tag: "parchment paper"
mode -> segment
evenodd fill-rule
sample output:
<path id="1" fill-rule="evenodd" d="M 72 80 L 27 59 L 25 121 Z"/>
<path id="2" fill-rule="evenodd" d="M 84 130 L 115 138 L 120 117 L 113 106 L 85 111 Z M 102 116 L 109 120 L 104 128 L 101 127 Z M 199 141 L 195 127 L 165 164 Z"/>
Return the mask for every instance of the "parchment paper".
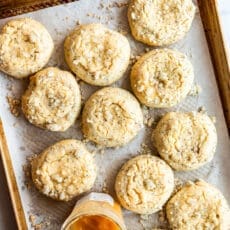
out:
<path id="1" fill-rule="evenodd" d="M 37 128 L 27 122 L 22 114 L 17 118 L 10 113 L 8 104 L 6 98 L 7 95 L 12 95 L 19 98 L 28 84 L 28 80 L 17 80 L 0 73 L 0 114 L 4 124 L 10 152 L 22 201 L 28 224 L 29 229 L 32 229 L 29 217 L 32 213 L 35 217 L 35 222 L 50 222 L 49 227 L 43 223 L 41 229 L 50 229 L 54 230 L 59 229 L 62 223 L 71 211 L 74 204 L 79 197 L 68 203 L 54 201 L 42 195 L 34 187 L 28 188 L 24 185 L 28 179 L 23 170 L 23 165 L 27 163 L 26 158 L 31 155 L 39 153 L 45 148 L 57 141 L 67 138 L 73 138 L 82 139 L 82 135 L 80 127 L 80 117 L 77 121 L 76 124 L 66 132 L 62 133 L 54 133 Z M 195 74 L 195 83 L 199 84 L 203 90 L 201 94 L 195 97 L 189 96 L 181 103 L 177 106 L 168 110 L 162 109 L 155 109 L 150 111 L 150 115 L 156 119 L 166 112 L 175 110 L 186 111 L 196 110 L 201 106 L 205 106 L 208 114 L 216 117 L 216 125 L 218 136 L 218 144 L 215 157 L 212 162 L 197 170 L 185 173 L 175 173 L 175 176 L 184 180 L 193 180 L 201 178 L 211 183 L 219 188 L 230 203 L 230 149 L 228 135 L 216 82 L 198 9 L 190 31 L 185 38 L 171 47 L 187 54 L 194 66 Z M 70 30 L 74 28 L 78 20 L 82 23 L 100 22 L 112 29 L 127 31 L 127 36 L 130 42 L 133 55 L 138 55 L 142 53 L 147 46 L 135 41 L 130 34 L 126 16 L 127 7 L 115 7 L 115 1 L 81 0 L 80 1 L 37 11 L 18 17 L 30 17 L 39 21 L 44 24 L 51 34 L 55 43 L 55 50 L 48 65 L 55 66 L 69 70 L 64 60 L 63 49 L 63 40 Z M 156 154 L 149 137 L 153 128 L 145 127 L 131 143 L 119 149 L 106 149 L 104 153 L 96 152 L 95 157 L 98 164 L 99 170 L 97 179 L 92 191 L 102 191 L 103 187 L 107 186 L 109 193 L 115 196 L 113 187 L 116 173 L 124 162 L 141 152 L 141 144 L 144 143 Z M 123 211 L 128 230 L 152 229 L 154 227 L 159 227 L 158 219 L 155 214 L 149 216 L 148 218 L 140 219 L 140 216 L 125 210 Z M 98 89 L 98 87 L 92 87 L 80 81 L 83 98 L 85 101 L 91 93 Z M 113 85 L 122 87 L 130 90 L 129 81 L 129 69 L 122 79 Z M 9 19 L 0 20 L 1 27 Z M 88 144 L 89 149 L 96 149 L 91 143 Z"/>

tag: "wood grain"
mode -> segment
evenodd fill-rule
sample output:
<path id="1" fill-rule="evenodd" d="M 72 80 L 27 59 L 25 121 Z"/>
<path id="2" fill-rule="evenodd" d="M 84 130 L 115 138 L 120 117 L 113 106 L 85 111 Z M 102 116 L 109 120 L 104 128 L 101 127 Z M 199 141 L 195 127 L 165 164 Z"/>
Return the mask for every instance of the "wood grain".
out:
<path id="1" fill-rule="evenodd" d="M 72 2 L 77 0 L 0 0 L 0 18 L 4 18 L 17 15 L 34 11 L 44 8 L 57 5 Z"/>
<path id="2" fill-rule="evenodd" d="M 18 188 L 11 159 L 7 144 L 7 143 L 1 118 L 0 119 L 0 150 L 4 168 L 5 170 L 6 178 L 12 203 L 15 216 L 18 227 L 19 230 L 26 230 L 27 226 L 25 216 L 23 209 L 21 200 Z"/>
<path id="3" fill-rule="evenodd" d="M 198 0 L 200 12 L 201 17 L 205 32 L 214 69 L 218 85 L 223 108 L 226 121 L 228 128 L 230 134 L 230 67 L 229 56 L 225 41 L 224 40 L 223 34 L 221 26 L 220 17 L 218 11 L 218 6 L 217 0 Z"/>

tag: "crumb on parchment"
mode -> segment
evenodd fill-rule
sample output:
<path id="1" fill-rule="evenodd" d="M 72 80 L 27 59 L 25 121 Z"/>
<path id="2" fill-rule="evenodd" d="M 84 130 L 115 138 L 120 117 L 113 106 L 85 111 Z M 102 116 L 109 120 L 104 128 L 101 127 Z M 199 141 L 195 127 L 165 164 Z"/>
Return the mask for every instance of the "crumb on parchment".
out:
<path id="1" fill-rule="evenodd" d="M 103 184 L 102 191 L 104 193 L 109 193 L 108 185 L 107 184 L 105 180 Z"/>
<path id="2" fill-rule="evenodd" d="M 144 118 L 144 125 L 146 125 L 148 127 L 152 127 L 153 123 L 154 125 L 155 119 L 151 116 L 150 112 L 150 108 L 147 108 L 149 107 L 143 105 L 142 107 L 142 111 Z"/>
<path id="3" fill-rule="evenodd" d="M 24 171 L 25 179 L 24 184 L 28 190 L 32 189 L 33 187 L 33 183 L 31 177 L 31 163 L 37 156 L 38 155 L 34 154 L 29 156 L 26 158 L 26 163 L 22 165 L 23 173 Z"/>
<path id="4" fill-rule="evenodd" d="M 41 230 L 46 229 L 46 227 L 50 225 L 50 221 L 48 220 L 38 220 L 38 219 L 35 214 L 31 213 L 29 213 L 29 221 L 31 226 L 33 230 Z"/>
<path id="5" fill-rule="evenodd" d="M 206 106 L 201 106 L 198 108 L 198 112 L 204 114 L 208 113 L 207 112 L 206 108 L 204 107 Z"/>
<path id="6" fill-rule="evenodd" d="M 202 89 L 200 85 L 196 84 L 195 83 L 188 94 L 190 96 L 198 96 L 202 91 Z"/>
<path id="7" fill-rule="evenodd" d="M 7 98 L 6 96 L 7 100 L 11 114 L 15 116 L 16 117 L 18 117 L 20 114 L 20 108 L 21 100 L 11 96 L 7 96 Z"/>
<path id="8" fill-rule="evenodd" d="M 152 150 L 149 148 L 147 144 L 143 143 L 141 145 L 140 154 L 151 155 L 152 154 Z"/>

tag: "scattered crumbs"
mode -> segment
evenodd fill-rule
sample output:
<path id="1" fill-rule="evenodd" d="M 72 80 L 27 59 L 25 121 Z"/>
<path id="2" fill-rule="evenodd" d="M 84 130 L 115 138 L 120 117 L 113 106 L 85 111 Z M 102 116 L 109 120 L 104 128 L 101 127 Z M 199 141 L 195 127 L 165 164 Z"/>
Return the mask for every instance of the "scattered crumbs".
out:
<path id="1" fill-rule="evenodd" d="M 116 7 L 119 8 L 128 6 L 128 2 L 122 2 L 124 3 L 120 2 L 121 3 L 117 2 L 114 2 L 112 5 L 112 7 Z"/>
<path id="2" fill-rule="evenodd" d="M 121 33 L 123 35 L 127 35 L 128 33 L 129 32 L 124 30 L 120 28 L 119 27 L 118 32 Z"/>
<path id="3" fill-rule="evenodd" d="M 149 52 L 150 50 L 150 48 L 148 46 L 146 49 L 145 47 L 145 52 Z"/>
<path id="4" fill-rule="evenodd" d="M 27 189 L 29 190 L 33 188 L 33 186 L 31 178 L 31 163 L 37 156 L 38 155 L 34 154 L 30 156 L 29 156 L 26 158 L 27 162 L 23 165 L 22 166 L 25 177 L 25 179 L 24 183 Z"/>
<path id="5" fill-rule="evenodd" d="M 37 154 L 32 154 L 34 155 L 27 156 L 27 158 L 26 158 L 29 163 L 31 163 L 37 156 Z"/>
<path id="6" fill-rule="evenodd" d="M 104 154 L 106 149 L 105 147 L 95 143 L 93 143 L 89 141 L 89 143 L 92 145 L 88 146 L 91 150 L 91 153 L 93 151 L 96 155 L 96 153 L 100 154 Z"/>
<path id="7" fill-rule="evenodd" d="M 169 230 L 167 219 L 166 218 L 165 209 L 164 207 L 164 211 L 161 211 L 156 214 L 162 213 L 160 214 L 161 218 L 164 218 L 164 220 L 162 223 L 159 219 L 159 224 L 156 225 L 160 225 L 156 227 L 155 225 L 154 227 L 149 225 L 149 223 L 150 215 L 142 215 L 144 214 L 139 215 L 140 219 L 139 218 L 139 222 L 142 226 L 144 230 Z"/>
<path id="8" fill-rule="evenodd" d="M 15 98 L 10 96 L 5 97 L 7 98 L 7 100 L 11 114 L 15 116 L 16 117 L 18 117 L 20 114 L 20 106 L 21 102 L 20 99 Z"/>
<path id="9" fill-rule="evenodd" d="M 76 23 L 77 26 L 81 25 L 81 24 L 80 20 L 77 20 Z"/>
<path id="10" fill-rule="evenodd" d="M 87 13 L 87 16 L 95 19 L 95 18 L 101 20 L 101 16 L 99 15 L 97 15 L 93 13 Z M 113 20 L 114 19 L 113 16 L 109 16 L 111 17 L 108 19 Z M 78 25 L 79 25 L 79 24 L 78 23 Z"/>
<path id="11" fill-rule="evenodd" d="M 128 2 L 115 2 L 111 3 L 105 7 L 105 5 L 102 6 L 106 8 L 106 9 L 115 8 L 115 7 L 118 8 L 124 7 L 128 6 Z"/>
<path id="12" fill-rule="evenodd" d="M 215 125 L 216 122 L 216 117 L 214 116 L 209 116 L 211 120 Z"/>
<path id="13" fill-rule="evenodd" d="M 140 219 L 144 220 L 148 220 L 149 219 L 149 215 L 145 214 L 141 214 L 140 217 Z"/>
<path id="14" fill-rule="evenodd" d="M 194 185 L 194 182 L 189 180 L 184 183 L 185 186 L 189 186 Z M 199 181 L 199 179 L 195 180 L 198 181 Z M 182 189 L 183 184 L 181 187 Z M 179 189 L 178 188 L 178 190 L 179 190 Z"/>
<path id="15" fill-rule="evenodd" d="M 154 118 L 150 117 L 149 119 L 148 117 L 146 124 L 148 127 L 152 127 L 153 123 L 155 122 Z"/>
<path id="16" fill-rule="evenodd" d="M 198 108 L 198 112 L 204 114 L 207 112 L 205 107 L 203 106 L 202 106 Z"/>
<path id="17" fill-rule="evenodd" d="M 35 230 L 42 230 L 42 223 L 38 223 L 40 224 L 36 224 L 34 227 Z"/>
<path id="18" fill-rule="evenodd" d="M 7 89 L 7 90 L 12 91 L 14 91 L 13 83 L 11 79 L 10 78 L 8 82 L 7 83 L 7 87 L 6 85 Z"/>
<path id="19" fill-rule="evenodd" d="M 174 181 L 174 189 L 172 195 L 174 195 L 176 193 L 183 187 L 184 183 L 181 179 L 177 178 L 175 178 Z"/>
<path id="20" fill-rule="evenodd" d="M 104 154 L 105 153 L 105 149 L 103 148 L 102 147 L 99 151 L 100 154 Z"/>
<path id="21" fill-rule="evenodd" d="M 94 156 L 97 154 L 97 151 L 95 150 L 89 152 Z"/>
<path id="22" fill-rule="evenodd" d="M 156 226 L 151 230 L 167 230 L 171 229 L 169 227 L 169 225 L 166 214 L 166 204 L 165 204 L 160 211 L 157 212 L 158 223 L 157 226 Z"/>
<path id="23" fill-rule="evenodd" d="M 99 6 L 99 9 L 103 9 L 105 6 L 103 2 L 101 2 Z"/>
<path id="24" fill-rule="evenodd" d="M 36 219 L 35 215 L 31 214 L 29 216 L 29 220 L 32 226 L 34 226 L 36 223 Z"/>
<path id="25" fill-rule="evenodd" d="M 23 165 L 22 168 L 23 166 L 23 170 L 26 176 L 30 176 L 30 173 L 27 169 L 27 165 Z"/>
<path id="26" fill-rule="evenodd" d="M 109 190 L 106 182 L 104 181 L 102 188 L 102 192 L 105 193 L 109 193 Z"/>
<path id="27" fill-rule="evenodd" d="M 158 213 L 158 219 L 160 223 L 164 223 L 168 221 L 167 220 L 165 210 L 162 209 L 162 211 L 161 209 Z"/>
<path id="28" fill-rule="evenodd" d="M 142 53 L 141 55 L 136 55 L 135 58 L 137 60 L 141 57 Z"/>
<path id="29" fill-rule="evenodd" d="M 141 145 L 140 154 L 146 154 L 151 155 L 152 154 L 152 150 L 149 148 L 147 144 L 143 143 Z"/>
<path id="30" fill-rule="evenodd" d="M 153 127 L 151 126 L 155 123 L 155 119 L 151 116 L 150 111 L 150 109 L 148 107 L 144 106 L 142 106 L 142 110 L 144 118 L 144 125 L 146 125 L 148 127 Z"/>
<path id="31" fill-rule="evenodd" d="M 83 141 L 82 142 L 85 144 L 86 144 L 90 141 L 86 138 L 85 138 L 81 140 Z"/>
<path id="32" fill-rule="evenodd" d="M 200 85 L 196 84 L 194 84 L 192 88 L 188 94 L 190 96 L 195 96 L 199 95 L 202 91 L 202 89 Z"/>
<path id="33" fill-rule="evenodd" d="M 35 215 L 33 214 L 29 214 L 29 221 L 31 225 L 31 227 L 35 230 L 39 230 L 46 229 L 46 227 L 50 225 L 50 221 L 48 220 L 38 221 Z"/>
<path id="34" fill-rule="evenodd" d="M 146 228 L 147 230 L 147 226 L 146 222 L 148 222 L 149 216 L 150 215 L 145 215 L 141 214 L 140 217 L 139 222 L 145 230 Z"/>
<path id="35" fill-rule="evenodd" d="M 131 54 L 130 59 L 130 64 L 134 64 L 141 56 L 143 54 L 138 55 L 135 55 Z"/>
<path id="36" fill-rule="evenodd" d="M 116 146 L 115 145 L 114 150 L 118 150 L 120 147 L 121 146 Z"/>

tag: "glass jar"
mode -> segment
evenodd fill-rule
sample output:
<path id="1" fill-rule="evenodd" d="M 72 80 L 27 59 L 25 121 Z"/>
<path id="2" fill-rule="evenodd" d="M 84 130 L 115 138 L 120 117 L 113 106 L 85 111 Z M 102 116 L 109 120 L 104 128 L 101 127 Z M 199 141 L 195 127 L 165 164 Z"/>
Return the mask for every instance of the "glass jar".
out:
<path id="1" fill-rule="evenodd" d="M 84 197 L 77 202 L 72 212 L 66 220 L 62 226 L 61 230 L 119 230 L 126 230 L 120 206 L 113 199 L 110 195 L 103 193 L 91 193 Z"/>

